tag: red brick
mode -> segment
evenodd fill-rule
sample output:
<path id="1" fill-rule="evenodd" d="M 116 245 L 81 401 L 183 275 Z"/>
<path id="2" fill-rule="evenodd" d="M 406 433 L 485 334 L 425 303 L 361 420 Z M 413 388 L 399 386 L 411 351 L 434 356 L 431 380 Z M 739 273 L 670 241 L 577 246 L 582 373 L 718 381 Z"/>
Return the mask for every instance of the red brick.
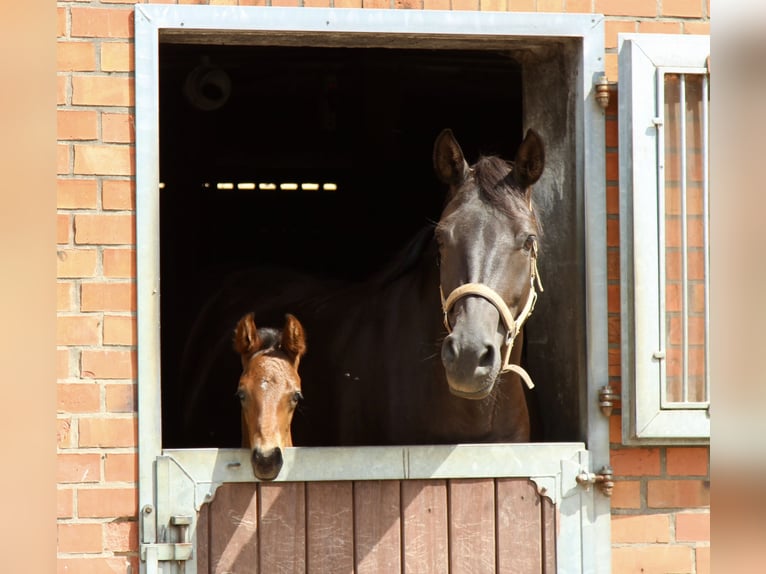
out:
<path id="1" fill-rule="evenodd" d="M 132 572 L 138 572 L 137 567 L 131 567 L 130 564 L 134 561 L 132 557 L 109 557 L 97 556 L 82 558 L 84 557 L 73 557 L 59 556 L 57 560 L 57 570 L 56 574 L 110 574 Z"/>
<path id="2" fill-rule="evenodd" d="M 81 417 L 79 421 L 79 447 L 83 448 L 92 447 L 135 447 L 137 443 L 137 427 L 135 417 L 119 418 Z"/>
<path id="3" fill-rule="evenodd" d="M 451 0 L 423 0 L 424 9 L 429 10 L 449 10 L 450 8 Z"/>
<path id="4" fill-rule="evenodd" d="M 104 524 L 104 543 L 106 548 L 113 552 L 133 552 L 138 551 L 138 524 L 134 521 L 127 521 L 123 522 L 115 522 Z"/>
<path id="5" fill-rule="evenodd" d="M 606 154 L 606 180 L 609 182 L 615 182 L 615 183 L 619 181 L 619 160 L 617 151 L 608 151 Z"/>
<path id="6" fill-rule="evenodd" d="M 612 414 L 609 419 L 609 429 L 610 443 L 617 444 L 621 443 L 622 439 L 621 415 L 617 414 Z"/>
<path id="7" fill-rule="evenodd" d="M 618 148 L 618 131 L 618 123 L 616 119 L 612 119 L 608 118 L 605 125 L 605 141 L 607 148 L 611 148 L 613 150 Z M 615 184 L 614 187 L 618 187 Z"/>
<path id="8" fill-rule="evenodd" d="M 686 546 L 653 545 L 639 546 L 612 547 L 612 571 L 619 574 L 678 573 L 693 573 L 693 548 Z"/>
<path id="9" fill-rule="evenodd" d="M 102 116 L 102 138 L 104 142 L 115 143 L 135 143 L 135 133 L 134 116 L 131 114 L 114 114 L 104 113 Z"/>
<path id="10" fill-rule="evenodd" d="M 618 55 L 615 53 L 606 53 L 604 57 L 604 72 L 611 83 L 617 81 L 618 75 Z M 616 107 L 617 99 L 614 91 L 610 91 L 610 108 L 613 104 L 611 102 L 612 100 Z M 607 111 L 609 111 L 608 107 Z"/>
<path id="11" fill-rule="evenodd" d="M 78 501 L 78 517 L 83 518 L 116 518 L 123 517 L 128 518 L 136 516 L 138 511 L 137 506 L 138 499 L 136 488 L 100 488 L 98 489 L 79 489 L 77 493 Z"/>
<path id="12" fill-rule="evenodd" d="M 104 345 L 136 345 L 136 317 L 128 316 L 105 315 L 104 320 L 104 329 L 103 333 Z"/>
<path id="13" fill-rule="evenodd" d="M 70 351 L 71 350 L 67 349 L 62 350 L 56 350 L 57 370 L 57 379 L 65 379 L 69 378 L 70 374 Z"/>
<path id="14" fill-rule="evenodd" d="M 69 316 L 58 316 L 57 321 L 57 345 L 66 346 L 96 345 L 100 342 L 101 328 L 101 321 L 100 317 L 89 315 L 71 315 Z"/>
<path id="15" fill-rule="evenodd" d="M 648 505 L 652 508 L 693 508 L 710 506 L 710 496 L 709 489 L 702 480 L 648 480 L 647 497 Z"/>
<path id="16" fill-rule="evenodd" d="M 621 308 L 620 305 L 620 284 L 612 284 L 607 286 L 608 295 L 607 299 L 608 303 L 608 311 L 611 313 L 619 313 Z"/>
<path id="17" fill-rule="evenodd" d="M 71 146 L 68 144 L 57 144 L 56 153 L 57 175 L 65 175 L 70 173 L 70 156 Z"/>
<path id="18" fill-rule="evenodd" d="M 68 103 L 68 97 L 70 81 L 70 76 L 59 76 L 56 78 L 57 92 L 56 101 L 57 105 L 64 105 Z"/>
<path id="19" fill-rule="evenodd" d="M 56 232 L 58 245 L 67 245 L 71 239 L 71 221 L 69 215 L 59 214 L 57 217 L 57 230 Z"/>
<path id="20" fill-rule="evenodd" d="M 132 384 L 111 384 L 106 386 L 106 411 L 112 413 L 131 413 L 136 412 L 137 403 L 136 390 L 136 386 Z"/>
<path id="21" fill-rule="evenodd" d="M 136 278 L 135 249 L 109 249 L 105 248 L 102 253 L 103 261 L 103 272 L 105 277 L 118 278 Z"/>
<path id="22" fill-rule="evenodd" d="M 101 47 L 101 71 L 120 72 L 130 72 L 134 70 L 134 57 L 133 44 L 125 42 L 102 42 Z"/>
<path id="23" fill-rule="evenodd" d="M 680 34 L 682 31 L 682 22 L 654 21 L 640 21 L 638 27 L 638 32 L 641 33 L 668 34 Z"/>
<path id="24" fill-rule="evenodd" d="M 57 110 L 57 135 L 60 140 L 95 140 L 98 136 L 98 128 L 97 124 L 98 116 L 97 112 L 88 110 L 83 111 L 77 110 Z"/>
<path id="25" fill-rule="evenodd" d="M 82 144 L 74 146 L 74 173 L 78 175 L 132 175 L 135 158 L 134 148 L 124 145 L 92 145 Z"/>
<path id="26" fill-rule="evenodd" d="M 68 71 L 95 71 L 96 60 L 95 45 L 91 42 L 79 42 L 59 41 L 57 44 L 57 69 L 59 72 Z"/>
<path id="27" fill-rule="evenodd" d="M 76 37 L 109 38 L 131 38 L 133 34 L 133 11 L 128 9 L 101 9 L 93 7 L 78 8 L 74 7 L 71 10 L 71 36 Z"/>
<path id="28" fill-rule="evenodd" d="M 95 209 L 97 206 L 97 194 L 98 192 L 97 181 L 92 179 L 58 179 L 57 184 L 57 205 L 59 209 Z"/>
<path id="29" fill-rule="evenodd" d="M 612 248 L 607 250 L 607 276 L 609 280 L 619 281 L 621 276 L 620 263 L 620 253 L 618 248 Z"/>
<path id="30" fill-rule="evenodd" d="M 593 13 L 592 4 L 592 0 L 567 0 L 566 7 L 566 13 Z"/>
<path id="31" fill-rule="evenodd" d="M 57 37 L 62 37 L 66 36 L 67 28 L 67 9 L 64 7 L 57 7 Z"/>
<path id="32" fill-rule="evenodd" d="M 120 312 L 135 311 L 135 283 L 122 282 L 120 283 L 84 283 L 81 287 L 81 311 L 85 312 L 92 311 L 116 311 Z"/>
<path id="33" fill-rule="evenodd" d="M 658 476 L 660 473 L 660 450 L 657 448 L 640 448 L 636 447 L 612 450 L 610 459 L 613 470 L 615 476 Z"/>
<path id="34" fill-rule="evenodd" d="M 133 379 L 136 375 L 136 359 L 135 352 L 131 351 L 110 350 L 102 351 L 83 350 L 81 353 L 81 377 L 86 378 L 113 379 Z"/>
<path id="35" fill-rule="evenodd" d="M 696 574 L 711 574 L 710 549 L 710 546 L 705 547 L 695 547 L 696 567 Z"/>
<path id="36" fill-rule="evenodd" d="M 662 0 L 662 16 L 681 17 L 687 17 L 698 18 L 703 16 L 703 10 L 704 0 Z"/>
<path id="37" fill-rule="evenodd" d="M 118 180 L 107 180 L 103 182 L 102 201 L 103 210 L 131 210 L 135 208 L 135 183 L 132 181 Z"/>
<path id="38" fill-rule="evenodd" d="M 507 11 L 507 0 L 479 0 L 479 11 L 489 11 L 502 12 Z"/>
<path id="39" fill-rule="evenodd" d="M 670 514 L 655 514 L 653 515 L 616 515 L 611 517 L 611 536 L 613 544 L 628 543 L 665 543 L 670 542 Z"/>
<path id="40" fill-rule="evenodd" d="M 666 450 L 666 470 L 668 475 L 683 476 L 707 476 L 708 472 L 709 455 L 709 451 L 708 447 L 668 447 Z"/>
<path id="41" fill-rule="evenodd" d="M 75 383 L 71 384 L 61 383 L 57 383 L 57 410 L 61 413 L 92 413 L 100 411 L 101 401 L 101 393 L 98 384 L 89 383 Z"/>
<path id="42" fill-rule="evenodd" d="M 536 4 L 535 0 L 508 0 L 508 11 L 527 12 L 534 12 L 536 9 Z"/>
<path id="43" fill-rule="evenodd" d="M 607 247 L 619 247 L 620 242 L 619 231 L 619 222 L 617 219 L 609 218 L 607 221 Z"/>
<path id="44" fill-rule="evenodd" d="M 133 215 L 109 214 L 77 214 L 74 221 L 75 235 L 75 243 L 79 245 L 89 244 L 108 245 L 135 244 L 135 219 Z"/>
<path id="45" fill-rule="evenodd" d="M 330 7 L 330 0 L 304 0 L 303 5 L 305 7 Z M 266 5 L 267 0 L 247 0 L 247 6 L 248 5 Z M 240 0 L 240 5 L 245 5 L 244 3 L 246 0 Z"/>
<path id="46" fill-rule="evenodd" d="M 684 21 L 683 24 L 683 29 L 685 34 L 710 35 L 710 22 L 706 22 Z"/>
<path id="47" fill-rule="evenodd" d="M 57 508 L 57 518 L 60 519 L 72 518 L 74 515 L 74 498 L 72 489 L 59 488 L 57 490 L 56 502 Z"/>
<path id="48" fill-rule="evenodd" d="M 621 353 L 620 349 L 609 348 L 608 353 L 608 372 L 610 377 L 620 377 L 621 373 Z M 612 383 L 613 388 L 616 386 Z"/>
<path id="49" fill-rule="evenodd" d="M 615 480 L 611 503 L 612 508 L 633 509 L 637 509 L 641 507 L 641 485 L 640 481 L 634 480 Z"/>
<path id="50" fill-rule="evenodd" d="M 565 12 L 564 4 L 563 0 L 537 0 L 537 12 Z"/>
<path id="51" fill-rule="evenodd" d="M 74 447 L 72 428 L 72 419 L 68 417 L 61 419 L 57 419 L 57 443 L 58 447 L 64 449 Z"/>
<path id="52" fill-rule="evenodd" d="M 104 479 L 109 482 L 132 482 L 137 483 L 138 477 L 137 454 L 120 454 L 108 453 L 104 455 Z"/>
<path id="53" fill-rule="evenodd" d="M 657 2 L 652 0 L 648 1 L 644 0 L 595 0 L 594 12 L 610 16 L 652 17 L 657 16 Z"/>
<path id="54" fill-rule="evenodd" d="M 621 330 L 620 317 L 618 316 L 609 316 L 608 319 L 608 343 L 611 345 L 619 345 L 621 340 L 621 335 L 620 328 Z"/>
<path id="55" fill-rule="evenodd" d="M 74 288 L 72 283 L 67 281 L 59 281 L 57 284 L 57 312 L 65 312 L 73 310 L 74 308 L 73 302 Z"/>
<path id="56" fill-rule="evenodd" d="M 97 259 L 97 253 L 95 249 L 59 249 L 57 252 L 57 277 L 64 278 L 94 277 L 96 273 Z"/>
<path id="57" fill-rule="evenodd" d="M 90 76 L 74 75 L 72 79 L 72 104 L 77 105 L 112 106 L 134 106 L 134 97 L 132 91 L 132 78 L 117 76 Z"/>
<path id="58" fill-rule="evenodd" d="M 709 511 L 698 513 L 680 513 L 676 515 L 676 541 L 681 542 L 691 542 L 710 541 L 711 536 L 710 515 Z"/>
<path id="59" fill-rule="evenodd" d="M 100 553 L 102 550 L 102 528 L 101 524 L 94 523 L 76 524 L 70 524 L 60 523 L 58 526 L 58 553 Z"/>
<path id="60" fill-rule="evenodd" d="M 101 458 L 99 454 L 91 453 L 76 453 L 71 454 L 58 454 L 57 475 L 57 483 L 78 483 L 99 482 L 101 474 L 100 469 L 100 462 Z"/>

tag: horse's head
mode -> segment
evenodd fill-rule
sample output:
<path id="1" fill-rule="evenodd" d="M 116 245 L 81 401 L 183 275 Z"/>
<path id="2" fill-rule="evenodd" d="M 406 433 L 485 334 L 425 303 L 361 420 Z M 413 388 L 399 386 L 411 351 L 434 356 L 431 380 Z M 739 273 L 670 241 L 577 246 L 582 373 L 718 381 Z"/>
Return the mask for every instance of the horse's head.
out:
<path id="1" fill-rule="evenodd" d="M 234 348 L 241 356 L 242 370 L 236 395 L 241 402 L 242 446 L 252 450 L 251 460 L 255 476 L 262 480 L 273 480 L 280 471 L 283 463 L 282 448 L 292 445 L 291 424 L 294 412 L 301 397 L 301 379 L 298 373 L 299 361 L 306 351 L 305 333 L 301 324 L 294 316 L 287 314 L 283 329 L 256 328 L 253 312 L 240 319 L 235 329 Z"/>
<path id="2" fill-rule="evenodd" d="M 450 130 L 446 129 L 436 138 L 433 162 L 438 177 L 449 186 L 447 201 L 436 230 L 440 256 L 440 281 L 446 328 L 450 332 L 443 342 L 441 356 L 451 392 L 457 396 L 480 400 L 490 393 L 500 373 L 515 370 L 531 385 L 528 375 L 518 367 L 520 345 L 512 346 L 535 302 L 536 263 L 539 230 L 531 199 L 531 187 L 541 176 L 544 165 L 544 148 L 540 135 L 529 129 L 512 164 L 495 157 L 484 157 L 471 167 Z"/>

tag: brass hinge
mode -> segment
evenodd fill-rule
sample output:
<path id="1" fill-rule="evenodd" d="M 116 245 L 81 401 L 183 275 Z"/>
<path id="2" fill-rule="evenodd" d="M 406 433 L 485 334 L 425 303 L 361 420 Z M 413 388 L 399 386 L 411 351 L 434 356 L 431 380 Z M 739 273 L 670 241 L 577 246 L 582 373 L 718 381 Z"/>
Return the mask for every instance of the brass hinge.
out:
<path id="1" fill-rule="evenodd" d="M 607 384 L 599 390 L 599 407 L 603 415 L 607 417 L 611 416 L 615 401 L 619 401 L 620 397 L 617 393 L 615 393 L 611 385 Z"/>
<path id="2" fill-rule="evenodd" d="M 603 74 L 598 77 L 598 78 L 595 84 L 595 97 L 600 106 L 604 109 L 608 108 L 610 98 L 609 93 L 609 85 L 607 76 Z"/>
<path id="3" fill-rule="evenodd" d="M 588 489 L 595 484 L 605 496 L 610 497 L 612 494 L 614 485 L 612 468 L 608 465 L 604 465 L 599 473 L 593 473 L 586 471 L 581 472 L 576 478 L 577 483 Z"/>

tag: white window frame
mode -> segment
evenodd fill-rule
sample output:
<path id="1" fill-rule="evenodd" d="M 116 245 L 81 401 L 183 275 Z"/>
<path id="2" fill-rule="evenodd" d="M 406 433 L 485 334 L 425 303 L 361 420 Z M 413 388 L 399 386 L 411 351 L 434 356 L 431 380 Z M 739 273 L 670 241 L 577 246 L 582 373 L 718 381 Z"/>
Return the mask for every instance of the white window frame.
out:
<path id="1" fill-rule="evenodd" d="M 663 404 L 663 381 L 665 376 L 664 231 L 664 200 L 663 73 L 706 73 L 710 47 L 709 36 L 686 36 L 659 34 L 620 34 L 618 38 L 619 50 L 619 157 L 621 289 L 622 439 L 624 444 L 708 444 L 710 435 L 709 403 Z M 709 283 L 708 265 L 704 273 Z M 704 196 L 710 193 L 705 183 Z M 709 259 L 709 243 L 705 255 Z"/>

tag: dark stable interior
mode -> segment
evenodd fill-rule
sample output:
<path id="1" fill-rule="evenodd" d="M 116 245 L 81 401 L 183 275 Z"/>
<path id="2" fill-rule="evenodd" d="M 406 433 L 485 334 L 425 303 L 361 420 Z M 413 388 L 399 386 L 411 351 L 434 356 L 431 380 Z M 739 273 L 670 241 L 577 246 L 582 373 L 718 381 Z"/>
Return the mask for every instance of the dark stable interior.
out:
<path id="1" fill-rule="evenodd" d="M 522 138 L 521 68 L 508 54 L 486 51 L 467 51 L 211 45 L 160 43 L 160 205 L 162 396 L 163 447 L 191 448 L 180 434 L 178 392 L 184 392 L 177 365 L 195 314 L 224 275 L 238 268 L 266 264 L 280 264 L 345 278 L 360 278 L 380 267 L 424 224 L 438 219 L 445 191 L 432 172 L 432 142 L 444 127 L 452 128 L 470 162 L 481 153 L 498 153 L 510 159 Z M 223 70 L 231 83 L 228 98 L 222 98 L 221 83 L 202 82 L 196 86 L 197 99 L 189 98 L 187 79 L 202 64 Z M 298 190 L 279 189 L 281 183 L 298 183 Z M 302 182 L 320 184 L 317 190 L 300 189 Z M 275 184 L 276 190 L 260 189 L 260 184 Z M 328 183 L 337 185 L 335 190 L 322 189 Z M 219 189 L 217 184 L 231 184 L 231 189 Z M 237 382 L 231 381 L 232 402 Z"/>

